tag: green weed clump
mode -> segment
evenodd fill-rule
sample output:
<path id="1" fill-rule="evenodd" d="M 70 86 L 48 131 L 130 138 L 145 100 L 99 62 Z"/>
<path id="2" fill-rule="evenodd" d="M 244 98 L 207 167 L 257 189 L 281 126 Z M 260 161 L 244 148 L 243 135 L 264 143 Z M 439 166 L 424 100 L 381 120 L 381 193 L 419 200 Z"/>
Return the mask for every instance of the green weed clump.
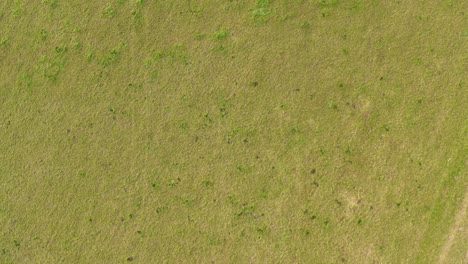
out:
<path id="1" fill-rule="evenodd" d="M 112 5 L 108 4 L 104 9 L 103 14 L 103 16 L 107 18 L 111 18 L 115 16 L 116 12 Z"/>
<path id="2" fill-rule="evenodd" d="M 189 64 L 189 55 L 187 54 L 185 46 L 181 44 L 177 44 L 170 48 L 152 51 L 147 58 L 143 62 L 145 66 L 149 67 L 160 63 L 164 60 L 166 60 L 172 64 L 172 63 L 181 62 L 186 65 Z"/>
<path id="3" fill-rule="evenodd" d="M 16 0 L 13 2 L 12 15 L 14 17 L 18 17 L 22 16 L 22 15 L 24 11 L 23 7 L 23 3 L 17 0 Z"/>
<path id="4" fill-rule="evenodd" d="M 253 17 L 255 22 L 260 23 L 266 22 L 268 20 L 268 16 L 271 12 L 271 11 L 268 7 L 270 1 L 268 0 L 258 0 L 255 7 L 252 11 L 252 15 Z"/>
<path id="5" fill-rule="evenodd" d="M 121 51 L 127 47 L 127 46 L 126 42 L 122 42 L 121 44 L 113 48 L 101 58 L 100 63 L 103 66 L 108 66 L 117 63 L 120 59 L 121 55 Z"/>
<path id="6" fill-rule="evenodd" d="M 48 7 L 52 9 L 56 9 L 58 6 L 58 0 L 42 0 L 41 3 L 48 6 Z"/>
<path id="7" fill-rule="evenodd" d="M 22 73 L 18 75 L 17 81 L 17 85 L 21 87 L 27 87 L 27 88 L 31 87 L 32 83 L 32 76 L 30 74 L 26 73 Z"/>
<path id="8" fill-rule="evenodd" d="M 223 28 L 219 30 L 214 33 L 214 38 L 217 40 L 222 40 L 226 39 L 229 35 L 229 32 L 225 29 Z"/>
<path id="9" fill-rule="evenodd" d="M 7 47 L 9 44 L 9 37 L 7 36 L 4 36 L 0 37 L 0 47 L 3 48 Z"/>

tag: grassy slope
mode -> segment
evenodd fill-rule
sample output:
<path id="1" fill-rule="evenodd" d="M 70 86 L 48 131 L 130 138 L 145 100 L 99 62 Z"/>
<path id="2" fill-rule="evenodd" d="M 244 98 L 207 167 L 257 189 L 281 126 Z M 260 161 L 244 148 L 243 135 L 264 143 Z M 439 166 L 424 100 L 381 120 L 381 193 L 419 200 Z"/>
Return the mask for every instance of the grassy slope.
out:
<path id="1" fill-rule="evenodd" d="M 198 1 L 121 1 L 72 3 L 51 0 L 34 3 L 7 0 L 1 6 L 0 35 L 0 149 L 0 232 L 0 262 L 124 263 L 131 255 L 139 264 L 158 260 L 234 262 L 302 262 L 312 259 L 322 263 L 339 262 L 426 263 L 436 261 L 466 188 L 466 61 L 466 5 L 461 1 L 415 1 L 400 3 L 393 1 L 343 1 L 327 5 L 312 1 Z M 462 259 L 464 250 L 453 250 L 449 259 Z"/>

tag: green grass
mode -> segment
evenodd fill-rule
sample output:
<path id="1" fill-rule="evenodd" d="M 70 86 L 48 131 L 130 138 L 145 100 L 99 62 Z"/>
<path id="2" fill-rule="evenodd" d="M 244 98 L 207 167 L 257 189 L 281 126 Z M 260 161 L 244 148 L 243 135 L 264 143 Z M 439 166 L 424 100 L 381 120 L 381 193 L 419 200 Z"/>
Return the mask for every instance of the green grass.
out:
<path id="1" fill-rule="evenodd" d="M 262 23 L 267 21 L 268 19 L 268 15 L 270 15 L 271 11 L 269 7 L 269 0 L 257 0 L 255 7 L 252 11 L 252 15 L 254 19 L 257 23 Z"/>
<path id="2" fill-rule="evenodd" d="M 466 4 L 462 1 L 411 1 L 407 2 L 359 0 L 234 1 L 60 1 L 52 0 L 30 1 L 11 0 L 0 3 L 0 263 L 271 263 L 435 263 L 442 258 L 447 263 L 465 263 L 466 241 L 460 227 L 467 225 L 462 214 L 467 183 L 467 147 Z"/>

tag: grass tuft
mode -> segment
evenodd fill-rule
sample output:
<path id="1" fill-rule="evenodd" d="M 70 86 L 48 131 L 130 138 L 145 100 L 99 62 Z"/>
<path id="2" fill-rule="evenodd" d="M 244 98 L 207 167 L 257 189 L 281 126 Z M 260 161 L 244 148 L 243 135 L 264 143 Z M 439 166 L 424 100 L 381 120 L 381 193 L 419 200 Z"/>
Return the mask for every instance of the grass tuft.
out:
<path id="1" fill-rule="evenodd" d="M 112 18 L 116 15 L 116 11 L 115 10 L 111 4 L 107 4 L 104 9 L 103 14 L 104 17 L 108 18 Z"/>
<path id="2" fill-rule="evenodd" d="M 214 33 L 214 38 L 217 40 L 222 40 L 226 39 L 229 35 L 229 34 L 228 30 L 227 30 L 223 28 L 219 30 Z"/>

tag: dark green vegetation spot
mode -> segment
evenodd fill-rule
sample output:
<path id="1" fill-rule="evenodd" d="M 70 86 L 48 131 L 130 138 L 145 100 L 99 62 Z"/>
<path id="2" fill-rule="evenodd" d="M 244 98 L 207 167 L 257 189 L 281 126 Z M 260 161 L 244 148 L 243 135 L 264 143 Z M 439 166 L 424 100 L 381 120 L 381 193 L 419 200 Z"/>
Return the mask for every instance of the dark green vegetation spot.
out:
<path id="1" fill-rule="evenodd" d="M 255 205 L 251 205 L 243 204 L 243 205 L 240 211 L 235 214 L 235 219 L 238 219 L 242 217 L 253 217 L 255 209 Z"/>
<path id="2" fill-rule="evenodd" d="M 20 242 L 16 240 L 12 241 L 14 242 L 14 246 L 17 248 L 21 247 L 20 246 Z"/>
<path id="3" fill-rule="evenodd" d="M 214 38 L 217 40 L 221 40 L 225 39 L 229 36 L 229 32 L 225 29 L 221 29 L 216 32 L 215 31 Z"/>
<path id="4" fill-rule="evenodd" d="M 60 55 L 64 54 L 67 50 L 67 46 L 66 45 L 63 45 L 55 47 L 55 50 L 58 55 Z"/>
<path id="5" fill-rule="evenodd" d="M 151 182 L 150 184 L 152 188 L 156 190 L 160 189 L 161 185 L 157 182 Z"/>
<path id="6" fill-rule="evenodd" d="M 357 221 L 358 226 L 359 225 L 363 225 L 364 222 L 363 219 L 359 218 Z"/>
<path id="7" fill-rule="evenodd" d="M 210 187 L 214 186 L 214 182 L 210 180 L 204 180 L 203 182 L 202 180 L 202 185 L 206 187 Z"/>

